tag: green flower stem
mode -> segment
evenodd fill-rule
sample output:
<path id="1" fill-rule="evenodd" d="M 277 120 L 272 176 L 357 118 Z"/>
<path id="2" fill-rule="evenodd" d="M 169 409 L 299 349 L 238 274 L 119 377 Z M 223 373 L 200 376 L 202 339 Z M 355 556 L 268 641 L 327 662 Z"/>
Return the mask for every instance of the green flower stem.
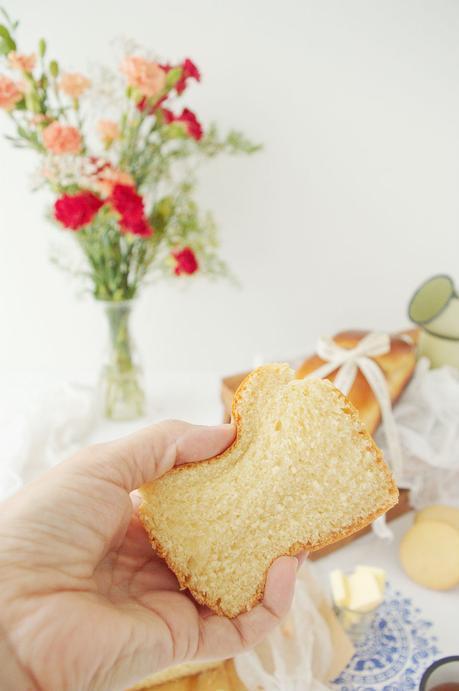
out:
<path id="1" fill-rule="evenodd" d="M 77 239 L 90 265 L 93 288 L 93 293 L 96 299 L 116 301 L 130 300 L 136 296 L 140 284 L 138 266 L 140 256 L 143 268 L 148 268 L 155 257 L 156 249 L 156 243 L 154 238 L 144 239 L 120 232 L 116 216 L 112 212 L 102 210 L 91 225 L 87 226 L 77 233 Z"/>
<path id="2" fill-rule="evenodd" d="M 55 99 L 58 107 L 57 110 L 57 114 L 62 117 L 67 122 L 69 122 L 68 112 L 63 103 L 58 85 L 57 75 L 56 77 L 52 76 L 52 88 Z"/>
<path id="3" fill-rule="evenodd" d="M 121 302 L 106 302 L 105 307 L 109 330 L 109 358 L 102 375 L 102 379 L 105 415 L 110 419 L 125 420 L 137 418 L 144 413 L 145 397 L 140 381 L 140 371 L 134 360 L 133 356 L 129 325 L 132 304 L 130 300 Z"/>
<path id="4" fill-rule="evenodd" d="M 81 154 L 87 154 L 87 148 L 86 141 L 84 133 L 84 123 L 81 115 L 79 99 L 74 97 L 72 100 L 72 104 L 75 114 L 76 125 L 80 133 L 82 144 Z"/>
<path id="5" fill-rule="evenodd" d="M 111 357 L 112 363 L 120 373 L 125 373 L 131 371 L 133 367 L 129 332 L 128 323 L 130 315 L 130 303 L 108 303 L 106 306 L 106 313 L 108 318 L 111 349 Z"/>

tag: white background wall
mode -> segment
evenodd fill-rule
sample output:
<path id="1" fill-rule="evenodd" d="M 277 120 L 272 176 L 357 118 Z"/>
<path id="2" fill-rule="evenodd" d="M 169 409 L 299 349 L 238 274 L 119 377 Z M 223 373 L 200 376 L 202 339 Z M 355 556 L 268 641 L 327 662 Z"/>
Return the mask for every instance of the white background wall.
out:
<path id="1" fill-rule="evenodd" d="M 123 3 L 110 0 L 13 0 L 6 7 L 21 20 L 21 47 L 33 49 L 39 36 L 46 35 L 50 49 L 68 69 L 83 70 L 93 62 L 113 60 L 110 39 L 124 33 L 175 61 L 190 55 L 205 75 L 201 86 L 190 89 L 189 104 L 204 122 L 216 119 L 223 128 L 237 127 L 266 145 L 263 153 L 252 158 L 223 159 L 211 165 L 201 177 L 201 200 L 214 211 L 220 224 L 224 255 L 241 280 L 242 288 L 196 280 L 181 289 L 169 284 L 146 289 L 137 313 L 136 328 L 145 364 L 151 369 L 210 369 L 231 372 L 250 365 L 255 352 L 307 352 L 318 335 L 349 327 L 398 328 L 406 323 L 406 302 L 416 285 L 433 272 L 451 272 L 459 282 L 459 3 L 453 0 L 132 0 Z M 76 298 L 77 284 L 48 264 L 48 245 L 54 232 L 43 218 L 46 196 L 29 192 L 28 172 L 33 171 L 35 156 L 14 150 L 2 139 L 0 143 L 0 368 L 35 369 L 70 373 L 94 367 L 105 327 L 96 305 Z M 1 131 L 8 131 L 7 117 L 1 116 Z"/>

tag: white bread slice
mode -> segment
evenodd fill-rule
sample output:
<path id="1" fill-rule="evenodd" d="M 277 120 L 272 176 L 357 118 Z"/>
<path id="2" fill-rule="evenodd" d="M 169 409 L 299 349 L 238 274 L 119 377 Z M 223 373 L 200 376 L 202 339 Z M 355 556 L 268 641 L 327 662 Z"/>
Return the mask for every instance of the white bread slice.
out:
<path id="1" fill-rule="evenodd" d="M 233 404 L 233 418 L 237 426 L 237 440 L 221 455 L 206 461 L 181 466 L 141 488 L 143 499 L 140 515 L 154 548 L 166 561 L 184 588 L 188 588 L 197 601 L 207 605 L 219 614 L 234 617 L 252 607 L 262 599 L 267 572 L 272 562 L 281 555 L 293 555 L 302 550 L 315 550 L 349 535 L 365 526 L 397 503 L 398 491 L 379 450 L 365 428 L 352 404 L 327 380 L 298 380 L 289 365 L 273 364 L 258 368 L 243 381 L 236 393 Z"/>

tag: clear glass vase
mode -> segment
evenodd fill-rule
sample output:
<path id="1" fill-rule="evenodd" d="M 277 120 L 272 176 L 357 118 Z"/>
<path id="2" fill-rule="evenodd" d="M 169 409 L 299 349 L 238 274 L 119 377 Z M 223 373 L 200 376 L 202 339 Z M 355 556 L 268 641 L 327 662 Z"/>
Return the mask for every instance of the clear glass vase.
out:
<path id="1" fill-rule="evenodd" d="M 130 332 L 130 320 L 132 309 L 136 303 L 131 300 L 116 302 L 102 302 L 107 319 L 109 336 L 107 357 L 100 376 L 100 391 L 102 407 L 105 417 L 113 420 L 122 421 L 132 420 L 143 416 L 145 412 L 145 395 L 143 387 L 143 373 L 138 361 L 135 347 Z"/>

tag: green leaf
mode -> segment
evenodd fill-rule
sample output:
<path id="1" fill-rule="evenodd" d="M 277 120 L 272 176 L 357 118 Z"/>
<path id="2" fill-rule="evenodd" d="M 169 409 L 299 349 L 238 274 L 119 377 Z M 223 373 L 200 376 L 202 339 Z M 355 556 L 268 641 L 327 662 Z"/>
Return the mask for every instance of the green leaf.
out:
<path id="1" fill-rule="evenodd" d="M 36 91 L 30 91 L 26 94 L 25 98 L 27 109 L 35 113 L 41 113 L 41 105 L 39 97 Z"/>
<path id="2" fill-rule="evenodd" d="M 38 46 L 38 50 L 40 57 L 44 57 L 44 56 L 46 52 L 47 45 L 45 39 L 41 38 L 39 41 Z"/>
<path id="3" fill-rule="evenodd" d="M 26 108 L 26 103 L 24 98 L 15 104 L 15 110 L 25 110 Z"/>
<path id="4" fill-rule="evenodd" d="M 55 60 L 51 60 L 49 64 L 49 71 L 52 77 L 55 78 L 58 76 L 59 72 L 59 65 L 57 61 Z"/>
<path id="5" fill-rule="evenodd" d="M 255 153 L 263 148 L 261 144 L 255 144 L 252 142 L 240 132 L 236 131 L 230 131 L 226 138 L 226 145 L 230 153 Z"/>
<path id="6" fill-rule="evenodd" d="M 177 83 L 181 77 L 183 73 L 183 67 L 176 67 L 169 70 L 166 76 L 166 88 L 169 90 L 173 88 Z"/>
<path id="7" fill-rule="evenodd" d="M 155 209 L 163 218 L 168 219 L 172 215 L 174 208 L 174 204 L 173 199 L 170 195 L 161 199 L 157 204 Z"/>
<path id="8" fill-rule="evenodd" d="M 13 21 L 6 11 L 3 7 L 0 7 L 0 14 L 3 15 L 3 16 L 7 23 L 13 31 L 18 27 L 19 23 L 18 21 Z"/>
<path id="9" fill-rule="evenodd" d="M 17 129 L 19 135 L 25 139 L 29 139 L 29 133 L 24 127 L 20 126 Z"/>
<path id="10" fill-rule="evenodd" d="M 152 224 L 157 231 L 164 231 L 175 210 L 174 205 L 174 200 L 170 195 L 161 199 L 155 204 L 151 217 Z"/>
<path id="11" fill-rule="evenodd" d="M 185 128 L 183 124 L 179 122 L 172 122 L 167 126 L 166 133 L 166 137 L 170 139 L 186 139 L 188 136 Z"/>
<path id="12" fill-rule="evenodd" d="M 5 25 L 0 24 L 0 55 L 5 55 L 12 51 L 16 50 L 16 44 L 9 31 Z"/>
<path id="13" fill-rule="evenodd" d="M 0 37 L 0 56 L 6 55 L 11 51 L 10 49 Z"/>

